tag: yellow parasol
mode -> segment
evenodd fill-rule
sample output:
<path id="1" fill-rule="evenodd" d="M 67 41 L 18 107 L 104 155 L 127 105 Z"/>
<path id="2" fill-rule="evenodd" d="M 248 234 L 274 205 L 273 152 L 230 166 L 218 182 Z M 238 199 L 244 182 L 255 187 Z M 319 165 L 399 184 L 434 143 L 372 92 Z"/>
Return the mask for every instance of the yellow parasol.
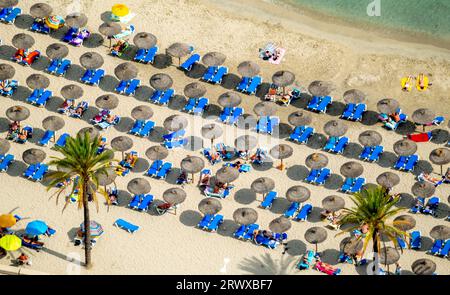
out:
<path id="1" fill-rule="evenodd" d="M 7 228 L 15 225 L 17 221 L 15 217 L 11 214 L 2 214 L 4 215 L 0 215 L 0 227 L 5 228 Z"/>
<path id="2" fill-rule="evenodd" d="M 114 4 L 112 8 L 112 13 L 117 16 L 119 17 L 123 17 L 129 14 L 129 9 L 126 5 L 122 4 Z"/>
<path id="3" fill-rule="evenodd" d="M 57 30 L 58 29 L 64 26 L 65 21 L 64 20 L 61 16 L 57 16 L 56 15 L 52 16 L 48 16 L 45 20 L 46 25 L 51 29 Z"/>
<path id="4" fill-rule="evenodd" d="M 21 239 L 14 235 L 6 235 L 1 238 L 0 239 L 0 247 L 6 250 L 7 251 L 15 251 L 22 247 L 22 243 Z"/>

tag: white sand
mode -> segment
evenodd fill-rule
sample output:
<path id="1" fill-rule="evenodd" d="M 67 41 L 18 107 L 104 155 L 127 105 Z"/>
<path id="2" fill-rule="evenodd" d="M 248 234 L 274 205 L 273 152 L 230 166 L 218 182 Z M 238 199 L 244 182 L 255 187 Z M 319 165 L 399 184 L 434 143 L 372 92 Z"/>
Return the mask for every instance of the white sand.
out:
<path id="1" fill-rule="evenodd" d="M 235 74 L 238 62 L 249 59 L 261 64 L 263 80 L 269 81 L 273 73 L 280 69 L 292 70 L 296 74 L 299 85 L 306 86 L 315 79 L 331 80 L 336 84 L 335 101 L 341 101 L 342 93 L 349 88 L 356 87 L 369 93 L 368 108 L 375 111 L 376 102 L 382 97 L 397 97 L 405 113 L 410 114 L 419 107 L 429 107 L 449 119 L 450 100 L 448 94 L 450 82 L 449 52 L 428 46 L 398 42 L 375 37 L 359 42 L 352 30 L 341 28 L 347 35 L 338 35 L 303 24 L 308 20 L 304 17 L 292 20 L 293 12 L 273 8 L 274 17 L 264 13 L 267 4 L 258 3 L 262 10 L 250 9 L 244 10 L 237 4 L 229 4 L 227 9 L 207 1 L 134 1 L 125 1 L 138 16 L 133 21 L 138 31 L 147 31 L 156 34 L 161 52 L 172 43 L 178 41 L 192 43 L 200 54 L 218 50 L 228 56 L 225 65 Z M 121 206 L 108 208 L 101 204 L 98 212 L 91 205 L 91 218 L 103 225 L 105 232 L 93 250 L 94 267 L 86 273 L 93 274 L 220 274 L 226 257 L 230 259 L 226 269 L 226 274 L 260 274 L 281 273 L 298 274 L 293 265 L 310 245 L 305 244 L 304 233 L 309 227 L 325 225 L 316 218 L 319 211 L 314 209 L 311 222 L 300 223 L 294 222 L 289 232 L 289 250 L 282 256 L 282 247 L 272 250 L 236 240 L 230 236 L 236 227 L 232 219 L 233 210 L 242 207 L 257 208 L 259 203 L 249 189 L 252 181 L 261 176 L 270 176 L 276 180 L 276 190 L 282 198 L 276 202 L 272 211 L 257 209 L 259 216 L 258 223 L 263 227 L 286 210 L 288 204 L 283 195 L 290 186 L 304 183 L 300 180 L 305 176 L 304 159 L 316 149 L 292 144 L 295 153 L 287 162 L 289 169 L 283 172 L 272 168 L 266 171 L 254 171 L 239 178 L 231 196 L 222 202 L 225 222 L 217 234 L 208 233 L 194 228 L 201 217 L 196 205 L 204 197 L 194 185 L 185 186 L 188 198 L 176 215 L 155 216 L 153 212 L 141 213 L 126 208 L 130 195 L 122 191 Z M 2 191 L 0 213 L 12 211 L 26 218 L 15 226 L 16 231 L 23 229 L 28 221 L 41 218 L 58 231 L 54 237 L 45 239 L 46 249 L 33 255 L 33 269 L 56 274 L 66 274 L 70 266 L 66 260 L 66 255 L 79 255 L 83 260 L 83 251 L 71 242 L 76 228 L 82 221 L 82 211 L 71 204 L 63 214 L 61 201 L 57 206 L 43 185 L 26 180 L 20 176 L 26 167 L 20 158 L 23 151 L 37 145 L 31 142 L 24 145 L 12 144 L 11 152 L 19 160 L 0 179 Z M 399 262 L 408 271 L 412 262 L 425 256 L 436 262 L 438 274 L 449 274 L 450 265 L 447 259 L 432 257 L 424 252 L 431 247 L 428 231 L 435 225 L 447 223 L 444 218 L 416 215 L 417 228 L 425 236 L 422 251 L 405 250 Z M 39 109 L 25 103 L 26 92 L 18 100 L 3 98 L 0 108 L 2 128 L 6 122 L 4 112 L 9 107 L 17 104 L 29 107 L 33 114 L 25 123 L 40 129 L 43 117 L 55 115 L 56 99 L 52 98 L 47 109 Z M 398 80 L 403 76 L 420 72 L 432 74 L 433 88 L 424 93 L 401 93 Z M 160 70 L 151 65 L 139 65 L 139 77 L 146 86 L 150 76 L 159 72 L 169 73 L 174 79 L 174 89 L 181 94 L 185 85 L 194 81 L 173 66 Z M 281 42 L 287 50 L 286 58 L 279 67 L 257 60 L 257 49 L 269 41 Z M 357 123 L 348 123 L 350 127 L 347 135 L 354 144 L 361 130 L 374 129 L 383 134 L 383 145 L 392 156 L 392 145 L 402 135 L 386 131 L 378 124 L 370 127 Z M 88 28 L 94 33 L 102 22 L 99 16 L 111 7 L 107 1 L 82 1 L 83 12 L 89 16 Z M 105 58 L 104 70 L 113 76 L 113 70 L 122 60 L 108 56 L 106 47 L 101 46 L 93 49 L 70 47 L 70 59 L 76 64 L 83 53 L 93 50 L 102 53 Z M 336 232 L 328 230 L 328 240 L 318 248 L 324 252 L 325 261 L 335 263 L 340 242 L 346 235 L 335 237 Z M 342 195 L 350 206 L 350 197 L 336 192 L 336 185 L 321 187 L 303 184 L 312 190 L 311 204 L 320 208 L 322 199 L 329 195 Z M 131 108 L 144 103 L 132 97 L 120 96 L 120 106 L 114 113 L 127 118 L 122 121 L 130 123 Z M 162 192 L 172 186 L 176 175 L 171 175 L 167 181 L 148 179 L 152 185 L 152 193 L 156 199 L 161 199 Z M 364 163 L 367 182 L 374 183 L 378 174 L 392 169 L 385 165 Z M 402 181 L 393 191 L 411 194 L 411 187 L 415 181 L 413 174 L 399 172 Z M 132 235 L 111 225 L 119 217 L 141 226 L 140 230 Z M 67 123 L 63 131 L 74 135 L 82 127 L 90 126 L 86 121 L 63 117 Z M 129 179 L 142 176 L 148 160 L 141 160 L 138 171 L 117 180 L 118 189 L 125 190 Z M 9 46 L 14 35 L 25 30 L 1 24 L 0 38 Z M 165 118 L 178 111 L 152 105 L 156 115 L 152 118 L 160 128 Z M 30 33 L 36 40 L 35 48 L 44 53 L 47 46 L 58 41 L 52 37 Z M 74 82 L 62 77 L 49 76 L 51 80 L 50 88 L 57 97 L 63 86 Z M 175 150 L 171 152 L 168 159 L 177 167 L 186 155 L 199 154 L 200 151 Z M 24 87 L 27 76 L 42 71 L 15 65 L 16 73 L 15 77 Z M 85 99 L 94 107 L 95 98 L 104 93 L 101 88 L 89 87 L 75 81 L 85 89 Z M 148 139 L 133 137 L 135 149 L 143 159 L 145 150 L 156 143 Z M 328 166 L 337 174 L 341 165 L 350 160 L 348 157 L 328 154 L 330 161 Z M 222 86 L 207 85 L 207 96 L 214 105 L 218 96 L 226 90 Z M 200 137 L 199 130 L 203 123 L 201 119 L 188 116 L 191 120 L 188 134 Z M 314 114 L 313 126 L 321 133 L 323 124 L 335 116 Z M 430 151 L 439 145 L 432 143 L 421 143 L 418 154 L 427 162 Z M 57 0 L 49 2 L 58 14 L 65 15 L 69 1 Z M 110 140 L 128 130 L 125 123 L 104 133 Z M 241 130 L 227 127 L 223 140 L 230 145 Z M 435 193 L 448 206 L 449 185 L 441 185 Z M 244 96 L 243 106 L 247 113 L 252 113 L 252 107 L 260 98 Z M 287 124 L 287 115 L 297 107 L 291 106 L 277 110 L 282 122 Z M 358 274 L 353 266 L 340 264 L 344 274 Z M 274 146 L 278 141 L 273 138 L 267 143 L 267 137 L 261 136 L 261 145 Z M 25 0 L 19 5 L 26 13 L 34 1 Z M 57 155 L 51 148 L 45 147 L 48 156 Z M 37 131 L 33 142 L 37 141 L 44 132 Z M 285 21 L 276 16 L 281 13 L 287 16 Z M 0 264 L 8 264 L 10 259 L 1 259 Z M 314 271 L 305 271 L 301 274 L 318 274 Z M 107 82 L 102 87 L 112 87 Z M 214 165 L 213 172 L 221 166 Z"/>

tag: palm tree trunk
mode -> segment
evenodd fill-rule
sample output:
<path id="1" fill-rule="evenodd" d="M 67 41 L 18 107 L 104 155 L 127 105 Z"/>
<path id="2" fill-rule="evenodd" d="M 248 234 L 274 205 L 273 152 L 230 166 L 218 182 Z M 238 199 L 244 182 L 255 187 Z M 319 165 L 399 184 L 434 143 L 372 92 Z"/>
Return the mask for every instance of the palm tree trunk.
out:
<path id="1" fill-rule="evenodd" d="M 92 244 L 91 242 L 90 223 L 89 205 L 88 198 L 88 186 L 89 180 L 85 178 L 83 185 L 84 186 L 83 190 L 82 195 L 84 214 L 85 239 L 85 267 L 88 269 L 92 267 L 91 256 L 91 252 Z"/>
<path id="2" fill-rule="evenodd" d="M 374 263 L 373 268 L 372 270 L 375 275 L 378 275 L 379 273 L 379 265 L 378 261 L 379 257 L 378 232 L 377 230 L 374 230 L 372 237 L 373 245 L 374 259 Z"/>

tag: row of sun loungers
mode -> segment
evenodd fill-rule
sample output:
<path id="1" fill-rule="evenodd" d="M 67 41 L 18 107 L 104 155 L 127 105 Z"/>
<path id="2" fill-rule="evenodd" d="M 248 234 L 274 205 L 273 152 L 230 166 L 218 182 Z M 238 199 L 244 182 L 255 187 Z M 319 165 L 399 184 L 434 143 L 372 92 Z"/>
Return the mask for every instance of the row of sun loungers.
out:
<path id="1" fill-rule="evenodd" d="M 38 144 L 44 146 L 48 146 L 49 143 L 51 139 L 53 139 L 55 136 L 55 132 L 51 130 L 47 130 L 44 134 L 42 138 L 39 140 Z M 61 135 L 55 143 L 55 146 L 58 147 L 64 147 L 67 141 L 67 138 L 71 136 L 70 135 L 66 133 L 65 133 Z"/>
<path id="2" fill-rule="evenodd" d="M 307 126 L 297 126 L 291 134 L 289 139 L 294 142 L 302 144 L 306 144 L 307 143 L 309 138 L 313 135 L 314 131 L 314 128 Z"/>
<path id="3" fill-rule="evenodd" d="M 68 59 L 53 59 L 47 68 L 46 71 L 51 74 L 58 76 L 64 76 L 71 65 L 71 61 Z"/>
<path id="4" fill-rule="evenodd" d="M 134 58 L 134 61 L 146 64 L 153 63 L 158 50 L 158 47 L 156 46 L 149 49 L 139 49 L 136 54 Z"/>
<path id="5" fill-rule="evenodd" d="M 105 71 L 103 69 L 99 69 L 93 70 L 87 69 L 84 74 L 81 78 L 80 81 L 85 84 L 93 86 L 98 86 L 101 80 L 104 76 L 105 75 Z"/>
<path id="6" fill-rule="evenodd" d="M 261 117 L 258 121 L 256 127 L 256 131 L 259 133 L 272 134 L 275 127 L 279 125 L 280 121 L 278 117 L 272 116 L 274 117 L 270 117 L 266 116 L 268 117 Z"/>
<path id="7" fill-rule="evenodd" d="M 362 119 L 363 115 L 367 108 L 367 106 L 366 105 L 362 103 L 358 104 L 354 104 L 350 103 L 351 104 L 347 104 L 346 108 L 341 116 L 341 118 L 347 120 L 360 122 Z"/>
<path id="8" fill-rule="evenodd" d="M 325 181 L 328 179 L 331 174 L 331 173 L 330 169 L 326 168 L 321 168 L 323 169 L 312 169 L 308 176 L 305 178 L 305 182 L 318 185 L 324 185 Z"/>
<path id="9" fill-rule="evenodd" d="M 186 138 L 181 138 L 185 135 L 186 131 L 187 130 L 182 129 L 162 136 L 164 140 L 163 144 L 166 148 L 171 149 L 184 146 L 187 145 L 188 141 Z"/>
<path id="10" fill-rule="evenodd" d="M 277 192 L 273 191 L 271 191 L 265 195 L 263 202 L 260 205 L 261 208 L 266 209 L 270 209 L 272 206 L 274 201 L 278 196 Z"/>
<path id="11" fill-rule="evenodd" d="M 345 148 L 348 144 L 349 142 L 349 138 L 344 136 L 345 137 L 330 137 L 326 144 L 323 148 L 325 151 L 338 154 L 342 154 L 343 153 Z"/>
<path id="12" fill-rule="evenodd" d="M 259 229 L 259 225 L 257 224 L 251 224 L 247 225 L 242 225 L 235 231 L 234 236 L 236 238 L 241 240 L 248 241 L 252 240 L 255 232 Z"/>
<path id="13" fill-rule="evenodd" d="M 146 175 L 150 176 L 151 177 L 161 179 L 165 179 L 170 172 L 172 168 L 172 163 L 168 162 L 164 162 L 161 160 L 155 160 L 147 171 Z"/>
<path id="14" fill-rule="evenodd" d="M 425 198 L 419 197 L 418 197 L 416 201 L 416 203 L 410 210 L 410 212 L 415 214 L 418 213 L 423 213 L 421 214 L 436 216 L 436 211 L 438 208 L 440 202 L 440 198 L 436 197 L 433 197 L 428 200 L 426 204 L 425 203 Z"/>
<path id="15" fill-rule="evenodd" d="M 37 163 L 39 164 L 33 164 L 29 166 L 23 174 L 23 176 L 34 181 L 39 182 L 43 179 L 44 175 L 48 172 L 48 165 L 41 163 Z"/>
<path id="16" fill-rule="evenodd" d="M 142 137 L 148 137 L 153 129 L 154 129 L 155 124 L 153 121 L 147 120 L 148 121 L 142 120 L 136 120 L 133 126 L 129 132 L 130 134 Z"/>
<path id="17" fill-rule="evenodd" d="M 366 182 L 365 178 L 361 177 L 357 177 L 359 178 L 346 178 L 340 190 L 345 193 L 355 193 L 360 192 L 360 191 L 365 183 Z"/>
<path id="18" fill-rule="evenodd" d="M 332 98 L 329 96 L 322 97 L 314 96 L 313 96 L 311 100 L 307 106 L 307 109 L 313 111 L 321 113 L 325 113 L 327 109 L 327 108 L 332 102 Z"/>
<path id="19" fill-rule="evenodd" d="M 69 100 L 64 103 L 63 104 L 57 111 L 62 114 L 68 115 L 71 117 L 79 119 L 82 117 L 85 112 L 89 107 L 89 105 L 87 101 L 82 101 L 78 103 L 74 108 L 71 103 L 73 101 Z M 77 112 L 77 109 L 81 109 L 80 113 Z"/>
<path id="20" fill-rule="evenodd" d="M 29 103 L 39 107 L 44 107 L 49 99 L 53 96 L 52 91 L 43 89 L 35 89 L 31 94 L 26 100 Z"/>
<path id="21" fill-rule="evenodd" d="M 262 79 L 259 75 L 254 77 L 243 77 L 241 81 L 236 88 L 237 91 L 241 92 L 246 94 L 253 95 L 256 93 L 257 89 L 262 83 Z"/>
<path id="22" fill-rule="evenodd" d="M 21 9 L 17 7 L 13 8 L 9 7 L 8 8 L 4 8 L 0 10 L 0 21 L 1 21 L 7 24 L 13 24 L 18 16 L 21 14 Z"/>
<path id="23" fill-rule="evenodd" d="M 154 199 L 154 196 L 150 194 L 146 194 L 148 195 L 135 195 L 131 200 L 128 206 L 129 208 L 137 210 L 142 212 L 146 212 L 148 210 Z"/>
<path id="24" fill-rule="evenodd" d="M 184 108 L 183 111 L 196 115 L 202 115 L 209 103 L 209 100 L 206 98 L 198 98 L 200 99 L 194 98 L 190 98 Z"/>
<path id="25" fill-rule="evenodd" d="M 359 157 L 360 159 L 365 161 L 374 162 L 378 161 L 384 150 L 383 146 L 375 146 L 373 147 L 365 146 L 360 156 Z"/>
<path id="26" fill-rule="evenodd" d="M 284 212 L 284 216 L 287 218 L 291 218 L 296 221 L 306 221 L 313 208 L 311 204 L 303 204 L 305 205 L 296 202 L 292 202 L 288 209 Z"/>
<path id="27" fill-rule="evenodd" d="M 131 79 L 133 80 L 120 81 L 118 85 L 116 86 L 115 91 L 120 94 L 125 94 L 123 95 L 131 96 L 135 95 L 137 89 L 140 85 L 140 80 L 138 79 Z"/>
<path id="28" fill-rule="evenodd" d="M 202 80 L 213 84 L 221 84 L 224 76 L 228 73 L 228 68 L 223 66 L 217 67 L 212 66 L 207 69 L 202 78 Z"/>
<path id="29" fill-rule="evenodd" d="M 244 110 L 242 108 L 238 107 L 233 108 L 227 107 L 225 107 L 219 117 L 219 120 L 224 123 L 227 124 L 233 125 L 237 123 L 240 117 L 244 114 Z"/>
<path id="30" fill-rule="evenodd" d="M 149 99 L 150 102 L 161 105 L 168 105 L 170 101 L 174 96 L 175 94 L 175 90 L 171 89 L 169 89 L 165 91 L 155 90 L 152 94 Z"/>
<path id="31" fill-rule="evenodd" d="M 419 156 L 414 154 L 415 155 L 405 156 L 400 156 L 394 166 L 395 169 L 404 171 L 409 172 L 413 171 L 419 159 Z"/>
<path id="32" fill-rule="evenodd" d="M 223 223 L 223 215 L 218 214 L 216 215 L 205 215 L 202 220 L 198 223 L 197 227 L 206 231 L 212 232 L 216 232 L 219 226 L 219 225 Z"/>
<path id="33" fill-rule="evenodd" d="M 447 258 L 449 257 L 450 245 L 450 239 L 449 239 L 445 241 L 443 240 L 436 240 L 433 245 L 431 249 L 428 252 L 429 254 L 442 257 Z"/>

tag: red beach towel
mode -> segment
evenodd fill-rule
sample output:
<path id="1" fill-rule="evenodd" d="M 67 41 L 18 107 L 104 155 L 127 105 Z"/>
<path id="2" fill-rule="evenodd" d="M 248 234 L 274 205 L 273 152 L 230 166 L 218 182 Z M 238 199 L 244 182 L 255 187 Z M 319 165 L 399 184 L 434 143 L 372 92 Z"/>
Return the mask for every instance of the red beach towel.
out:
<path id="1" fill-rule="evenodd" d="M 428 133 L 411 134 L 407 136 L 408 138 L 409 139 L 416 142 L 426 142 L 430 141 L 432 137 L 431 132 L 426 132 Z"/>

